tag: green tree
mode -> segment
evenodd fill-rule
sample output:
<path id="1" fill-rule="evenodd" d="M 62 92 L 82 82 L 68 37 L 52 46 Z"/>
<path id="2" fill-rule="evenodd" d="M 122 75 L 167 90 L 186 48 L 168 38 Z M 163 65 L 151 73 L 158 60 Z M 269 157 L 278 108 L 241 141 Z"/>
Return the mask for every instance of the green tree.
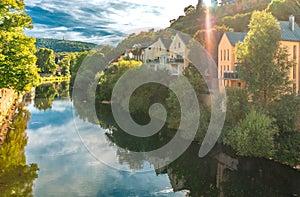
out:
<path id="1" fill-rule="evenodd" d="M 36 64 L 42 73 L 48 73 L 55 74 L 56 69 L 58 66 L 55 62 L 55 54 L 53 50 L 52 49 L 42 48 L 36 52 L 37 60 Z"/>
<path id="2" fill-rule="evenodd" d="M 300 102 L 299 98 L 297 98 L 293 95 L 282 95 L 279 100 L 274 101 L 268 105 L 268 111 L 269 115 L 275 119 L 276 119 L 276 123 L 279 129 L 281 134 L 298 132 L 300 131 L 299 126 L 299 120 Z"/>
<path id="3" fill-rule="evenodd" d="M 117 63 L 110 64 L 107 69 L 106 69 L 102 72 L 100 77 L 96 95 L 97 100 L 102 101 L 107 100 L 105 101 L 110 101 L 111 97 L 112 91 L 116 83 L 125 72 L 133 68 L 136 68 L 142 65 L 142 62 L 137 61 L 133 60 L 124 60 L 120 59 Z"/>
<path id="4" fill-rule="evenodd" d="M 231 146 L 237 153 L 239 155 L 243 156 L 266 157 L 271 157 L 274 153 L 275 148 L 274 141 L 275 136 L 279 133 L 278 127 L 276 125 L 274 120 L 263 114 L 252 109 L 240 123 L 236 125 L 236 127 L 227 134 L 224 140 L 224 143 Z"/>
<path id="5" fill-rule="evenodd" d="M 289 16 L 292 15 L 300 13 L 300 3 L 299 1 L 291 0 L 272 0 L 270 4 L 268 6 L 266 10 L 269 12 L 271 12 L 277 19 L 286 21 L 287 19 L 288 21 Z"/>
<path id="6" fill-rule="evenodd" d="M 221 19 L 222 24 L 223 24 L 229 27 L 234 29 L 234 31 L 239 32 L 247 32 L 248 30 L 248 26 L 251 16 L 251 12 L 247 12 L 249 13 L 239 13 L 233 16 L 226 16 Z"/>
<path id="7" fill-rule="evenodd" d="M 238 43 L 235 52 L 239 62 L 238 70 L 241 80 L 245 82 L 250 95 L 252 96 L 254 103 L 262 104 L 262 106 L 277 98 L 282 94 L 291 93 L 291 88 L 288 73 L 293 64 L 289 59 L 289 56 L 285 48 L 281 47 L 279 42 L 281 38 L 281 31 L 277 20 L 269 13 L 265 11 L 255 11 L 252 16 L 249 26 L 250 29 L 244 42 Z"/>
<path id="8" fill-rule="evenodd" d="M 286 163 L 293 167 L 299 165 L 300 161 L 300 133 L 290 133 L 290 134 L 283 136 L 280 137 L 277 144 L 277 150 L 274 156 L 274 158 L 282 163 Z"/>
<path id="9" fill-rule="evenodd" d="M 197 41 L 204 46 L 204 47 L 209 53 L 211 55 L 215 62 L 218 62 L 218 45 L 225 31 L 232 31 L 232 29 L 226 26 L 222 25 L 223 26 L 215 26 L 212 28 L 207 30 L 205 29 L 199 30 L 194 34 L 193 38 Z"/>
<path id="10" fill-rule="evenodd" d="M 184 11 L 185 15 L 190 15 L 196 12 L 196 8 L 194 6 L 190 5 L 186 7 L 185 6 Z"/>
<path id="11" fill-rule="evenodd" d="M 1 0 L 0 5 L 0 88 L 12 88 L 18 91 L 28 91 L 39 82 L 39 78 L 38 71 L 37 67 L 35 66 L 36 58 L 34 54 L 36 50 L 34 43 L 36 39 L 26 36 L 24 32 L 24 28 L 32 28 L 32 21 L 30 17 L 26 14 L 24 2 L 21 0 Z"/>
<path id="12" fill-rule="evenodd" d="M 226 115 L 225 122 L 222 134 L 222 138 L 229 131 L 242 120 L 243 120 L 249 111 L 250 110 L 250 106 L 248 102 L 248 97 L 246 89 L 242 89 L 234 87 L 227 87 L 226 90 L 226 98 L 227 96 L 226 102 L 227 106 L 226 107 Z"/>
<path id="13" fill-rule="evenodd" d="M 202 76 L 199 72 L 193 65 L 189 65 L 182 73 L 185 78 L 187 78 L 191 85 L 192 85 L 198 99 L 200 110 L 201 115 L 199 120 L 200 124 L 198 131 L 196 135 L 196 140 L 202 141 L 204 137 L 208 127 L 210 119 L 210 105 L 208 101 L 209 99 L 209 94 L 207 86 Z M 166 102 L 168 109 L 169 114 L 167 119 L 168 123 L 168 127 L 171 129 L 177 129 L 180 124 L 181 114 L 181 110 L 180 104 L 175 93 L 171 92 Z M 182 87 L 182 82 L 179 77 L 179 80 L 173 85 L 178 87 Z M 189 91 L 183 88 L 180 92 L 183 96 Z M 193 102 L 185 101 L 191 103 Z M 190 116 L 193 118 L 193 115 Z"/>
<path id="14" fill-rule="evenodd" d="M 63 55 L 62 58 L 59 63 L 59 67 L 61 68 L 61 74 L 65 76 L 70 76 L 71 72 L 70 70 L 71 64 L 71 55 L 67 54 L 65 55 Z"/>

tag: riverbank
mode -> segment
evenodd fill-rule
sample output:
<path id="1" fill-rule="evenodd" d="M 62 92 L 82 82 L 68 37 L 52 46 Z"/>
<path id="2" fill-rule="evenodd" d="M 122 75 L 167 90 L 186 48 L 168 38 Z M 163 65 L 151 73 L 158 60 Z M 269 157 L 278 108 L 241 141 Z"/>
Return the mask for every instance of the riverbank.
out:
<path id="1" fill-rule="evenodd" d="M 40 84 L 52 83 L 61 82 L 69 81 L 71 77 L 69 76 L 48 76 L 46 77 L 41 77 L 40 80 Z"/>
<path id="2" fill-rule="evenodd" d="M 22 96 L 11 89 L 2 88 L 1 90 L 0 88 L 0 146 L 4 143 L 10 126 L 12 122 L 12 119 L 16 111 L 18 105 Z"/>

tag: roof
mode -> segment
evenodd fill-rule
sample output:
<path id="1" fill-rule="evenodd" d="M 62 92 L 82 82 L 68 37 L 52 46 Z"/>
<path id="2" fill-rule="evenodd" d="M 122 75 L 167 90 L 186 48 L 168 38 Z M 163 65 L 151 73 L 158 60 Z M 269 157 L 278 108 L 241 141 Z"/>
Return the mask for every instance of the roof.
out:
<path id="1" fill-rule="evenodd" d="M 182 33 L 177 33 L 177 34 L 181 39 L 184 43 L 186 45 L 188 45 L 189 42 L 192 38 L 190 35 Z"/>
<path id="2" fill-rule="evenodd" d="M 280 26 L 282 31 L 281 39 L 283 40 L 290 41 L 299 41 L 300 43 L 300 28 L 297 23 L 293 23 L 295 24 L 295 28 L 293 32 L 290 27 L 290 22 L 286 21 L 279 21 Z"/>
<path id="3" fill-rule="evenodd" d="M 169 37 L 169 39 L 166 39 L 162 37 L 160 38 L 163 44 L 165 45 L 166 49 L 169 49 L 170 45 L 171 45 L 172 41 Z"/>
<path id="4" fill-rule="evenodd" d="M 229 40 L 232 46 L 235 46 L 240 40 L 242 43 L 242 40 L 243 42 L 247 34 L 242 32 L 225 32 L 225 33 Z"/>

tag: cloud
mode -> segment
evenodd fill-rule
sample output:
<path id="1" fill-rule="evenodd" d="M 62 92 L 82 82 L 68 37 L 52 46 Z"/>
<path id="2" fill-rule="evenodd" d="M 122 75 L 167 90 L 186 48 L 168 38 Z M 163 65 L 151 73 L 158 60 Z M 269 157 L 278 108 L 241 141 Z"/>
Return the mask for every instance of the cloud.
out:
<path id="1" fill-rule="evenodd" d="M 29 107 L 32 115 L 29 123 L 43 121 L 48 123 L 44 125 L 36 128 L 30 126 L 27 132 L 29 140 L 26 150 L 27 163 L 37 163 L 40 170 L 38 179 L 36 180 L 33 192 L 34 196 L 112 196 L 129 194 L 128 196 L 156 196 L 185 196 L 180 192 L 173 195 L 172 188 L 167 175 L 163 175 L 157 176 L 154 170 L 142 173 L 138 173 L 119 171 L 95 159 L 89 152 L 82 143 L 77 131 L 79 129 L 86 133 L 90 133 L 91 137 L 88 144 L 98 147 L 100 151 L 95 154 L 107 157 L 111 157 L 111 161 L 115 160 L 118 166 L 118 160 L 115 154 L 117 147 L 111 145 L 104 134 L 104 130 L 95 125 L 89 123 L 76 118 L 76 127 L 73 118 L 72 113 L 70 110 L 71 102 L 54 100 L 53 104 L 53 108 L 42 113 L 32 110 L 33 105 Z M 52 116 L 58 120 L 63 119 L 63 121 L 57 121 L 53 124 Z M 52 112 L 52 110 L 58 112 L 55 116 Z M 61 111 L 64 105 L 66 110 Z M 123 164 L 125 169 L 127 164 Z"/>
<path id="2" fill-rule="evenodd" d="M 114 0 L 92 0 L 90 1 L 76 0 L 71 1 L 67 0 L 25 0 L 26 8 L 27 12 L 32 18 L 34 22 L 34 29 L 25 31 L 30 36 L 62 39 L 62 38 L 74 40 L 93 42 L 101 44 L 115 44 L 125 37 L 127 32 L 145 28 L 150 29 L 149 27 L 154 28 L 166 28 L 169 24 L 169 20 L 175 18 L 183 14 L 183 8 L 190 4 L 194 5 L 198 2 L 195 0 L 180 1 L 175 3 L 173 0 L 153 0 L 149 1 L 129 0 L 124 0 L 120 1 Z"/>

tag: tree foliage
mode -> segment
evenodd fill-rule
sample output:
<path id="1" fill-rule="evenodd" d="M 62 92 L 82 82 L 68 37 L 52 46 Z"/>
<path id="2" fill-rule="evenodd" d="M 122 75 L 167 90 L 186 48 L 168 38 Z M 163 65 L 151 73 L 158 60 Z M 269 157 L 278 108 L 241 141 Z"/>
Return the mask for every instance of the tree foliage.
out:
<path id="1" fill-rule="evenodd" d="M 35 43 L 38 50 L 39 49 L 44 48 L 48 48 L 53 50 L 56 52 L 54 53 L 67 52 L 79 52 L 88 51 L 100 46 L 95 45 L 97 44 L 82 42 L 77 41 L 61 40 L 45 38 L 37 38 Z"/>
<path id="2" fill-rule="evenodd" d="M 228 133 L 224 140 L 225 144 L 229 145 L 235 150 L 236 150 L 239 155 L 244 156 L 265 157 L 269 157 L 273 155 L 275 150 L 274 139 L 276 135 L 277 135 L 279 131 L 274 122 L 274 120 L 263 114 L 252 109 L 240 123 L 236 125 L 236 127 Z"/>
<path id="3" fill-rule="evenodd" d="M 133 60 L 121 60 L 108 66 L 108 68 L 104 70 L 101 74 L 99 82 L 97 89 L 97 99 L 100 101 L 110 101 L 111 97 L 112 91 L 116 83 L 125 72 L 133 68 L 141 67 L 142 63 L 142 62 L 137 61 Z"/>
<path id="4" fill-rule="evenodd" d="M 299 165 L 300 161 L 300 133 L 292 133 L 281 137 L 278 141 L 277 146 L 277 150 L 274 157 L 275 157 L 275 159 L 283 163 L 289 164 L 291 166 L 295 166 Z"/>
<path id="5" fill-rule="evenodd" d="M 38 67 L 42 73 L 48 73 L 55 74 L 56 69 L 58 66 L 55 62 L 55 54 L 53 50 L 52 49 L 42 48 L 36 52 L 37 61 L 36 63 Z"/>
<path id="6" fill-rule="evenodd" d="M 214 26 L 213 28 L 206 30 L 199 30 L 194 34 L 193 38 L 197 41 L 204 46 L 204 47 L 209 53 L 217 64 L 218 60 L 218 45 L 224 33 L 224 32 L 231 31 L 232 31 L 232 29 L 224 25 L 221 26 Z"/>
<path id="7" fill-rule="evenodd" d="M 238 43 L 235 52 L 239 62 L 238 70 L 241 80 L 245 82 L 250 95 L 255 103 L 263 104 L 263 106 L 279 96 L 280 95 L 290 93 L 291 89 L 288 73 L 293 63 L 289 60 L 289 56 L 285 48 L 281 47 L 279 42 L 281 38 L 281 31 L 276 19 L 269 13 L 265 11 L 261 12 L 257 11 L 253 13 L 249 26 L 250 30 L 247 35 L 244 42 Z"/>
<path id="8" fill-rule="evenodd" d="M 198 99 L 198 101 L 201 113 L 199 123 L 200 121 L 200 126 L 196 135 L 196 140 L 202 141 L 204 137 L 207 130 L 210 119 L 210 105 L 208 101 L 209 97 L 208 89 L 205 81 L 202 76 L 199 72 L 193 65 L 189 65 L 183 72 L 183 77 L 188 79 L 194 90 Z M 169 111 L 167 122 L 168 120 L 168 127 L 172 129 L 177 129 L 180 124 L 181 114 L 181 110 L 180 104 L 177 97 L 174 92 L 170 92 L 170 94 L 166 102 L 168 109 L 168 113 Z M 184 95 L 190 91 L 183 88 L 180 90 L 180 94 Z M 174 85 L 178 87 L 182 87 L 180 77 L 179 79 Z M 185 102 L 192 103 L 187 100 L 191 98 L 186 98 Z"/>
<path id="9" fill-rule="evenodd" d="M 285 135 L 287 133 L 291 133 L 298 132 L 300 131 L 299 124 L 299 120 L 300 102 L 299 98 L 297 98 L 293 95 L 282 95 L 279 99 L 272 102 L 268 105 L 268 110 L 269 116 L 270 116 L 276 119 L 276 123 L 279 129 L 281 134 Z"/>
<path id="10" fill-rule="evenodd" d="M 185 6 L 184 11 L 185 15 L 190 15 L 196 12 L 196 8 L 192 5 L 190 5 L 186 7 Z"/>
<path id="11" fill-rule="evenodd" d="M 277 19 L 285 21 L 288 20 L 288 19 L 290 15 L 294 15 L 298 13 L 300 13 L 300 2 L 296 0 L 272 0 L 271 2 L 266 9 L 267 11 L 272 13 Z"/>
<path id="12" fill-rule="evenodd" d="M 24 32 L 24 28 L 32 28 L 32 22 L 30 17 L 26 14 L 24 2 L 20 0 L 2 0 L 0 3 L 0 88 L 12 88 L 18 91 L 27 91 L 37 84 L 39 80 L 39 76 L 35 64 L 36 58 L 34 54 L 36 50 L 34 43 L 35 39 L 26 36 Z"/>
<path id="13" fill-rule="evenodd" d="M 226 90 L 226 95 L 227 99 L 226 106 L 226 115 L 225 122 L 223 130 L 223 135 L 224 135 L 242 120 L 243 120 L 250 109 L 250 105 L 248 102 L 248 96 L 246 91 L 247 90 L 234 87 L 227 87 Z"/>
<path id="14" fill-rule="evenodd" d="M 251 16 L 251 12 L 247 13 L 237 14 L 233 16 L 226 16 L 221 19 L 222 24 L 223 24 L 231 28 L 236 32 L 244 32 L 248 31 L 248 26 Z"/>

